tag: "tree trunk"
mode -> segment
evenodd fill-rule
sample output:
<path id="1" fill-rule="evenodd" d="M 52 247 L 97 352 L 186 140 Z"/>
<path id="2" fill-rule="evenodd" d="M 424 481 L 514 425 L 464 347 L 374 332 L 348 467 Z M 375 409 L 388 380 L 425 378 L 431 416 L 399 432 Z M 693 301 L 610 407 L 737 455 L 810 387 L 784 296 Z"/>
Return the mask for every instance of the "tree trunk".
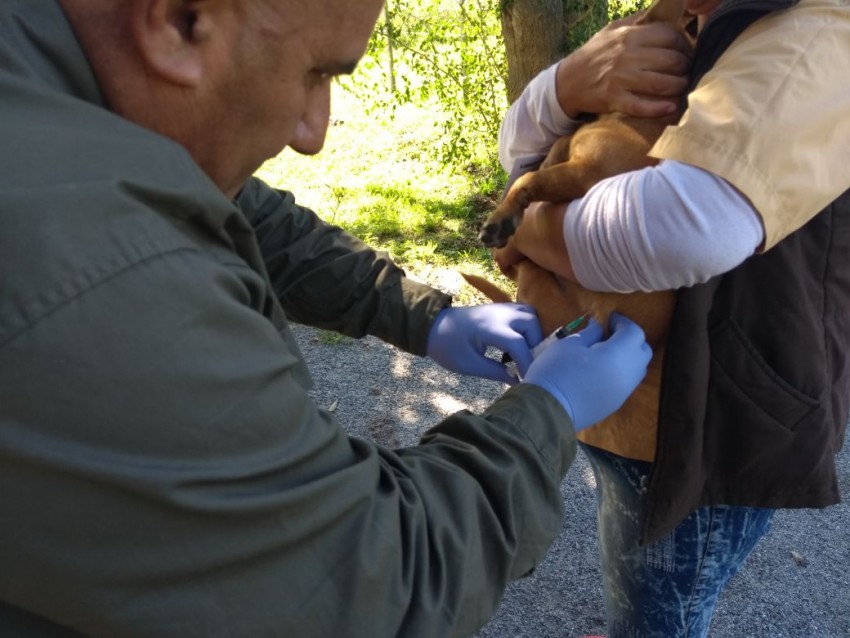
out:
<path id="1" fill-rule="evenodd" d="M 506 48 L 508 101 L 512 103 L 520 94 L 528 82 L 541 71 L 562 57 L 566 50 L 566 33 L 564 13 L 564 0 L 502 0 L 502 32 Z"/>
<path id="2" fill-rule="evenodd" d="M 384 5 L 385 29 L 385 33 L 387 42 L 388 62 L 388 72 L 391 92 L 394 96 L 397 91 L 395 73 L 394 44 L 393 42 L 394 34 L 392 22 L 392 15 L 390 5 L 390 0 L 387 0 Z"/>

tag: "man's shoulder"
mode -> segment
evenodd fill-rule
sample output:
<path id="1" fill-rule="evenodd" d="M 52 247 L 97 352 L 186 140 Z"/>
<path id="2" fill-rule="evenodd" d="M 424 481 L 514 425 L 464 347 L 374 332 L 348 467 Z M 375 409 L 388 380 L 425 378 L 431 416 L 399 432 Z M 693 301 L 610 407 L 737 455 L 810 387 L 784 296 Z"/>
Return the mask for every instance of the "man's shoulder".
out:
<path id="1" fill-rule="evenodd" d="M 185 149 L 175 142 L 140 126 L 98 105 L 0 73 L 0 132 L 7 152 L 0 166 L 0 184 L 4 188 L 20 189 L 63 184 L 71 187 L 99 183 L 103 185 L 136 182 L 157 190 L 184 191 L 186 195 L 203 196 L 220 195 L 213 184 L 206 178 Z"/>
<path id="2" fill-rule="evenodd" d="M 235 206 L 217 190 L 180 146 L 130 123 L 94 105 L 68 99 L 33 96 L 20 102 L 31 107 L 26 115 L 8 103 L 0 106 L 0 136 L 9 141 L 12 154 L 0 163 L 0 260 L 6 273 L 0 301 L 0 328 L 11 320 L 17 325 L 37 307 L 48 310 L 50 305 L 83 293 L 86 289 L 144 261 L 173 251 L 192 250 L 207 254 L 212 261 L 227 260 L 231 254 L 222 230 L 239 214 Z"/>

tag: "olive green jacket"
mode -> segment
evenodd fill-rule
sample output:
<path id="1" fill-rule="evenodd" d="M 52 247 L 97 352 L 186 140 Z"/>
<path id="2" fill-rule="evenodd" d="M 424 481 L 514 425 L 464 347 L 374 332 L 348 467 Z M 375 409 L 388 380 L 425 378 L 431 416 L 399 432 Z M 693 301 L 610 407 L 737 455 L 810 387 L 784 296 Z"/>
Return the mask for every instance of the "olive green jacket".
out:
<path id="1" fill-rule="evenodd" d="M 532 570 L 561 529 L 563 510 L 559 486 L 575 452 L 572 429 L 557 401 L 538 387 L 523 385 L 510 390 L 481 415 L 460 412 L 428 431 L 419 447 L 393 451 L 346 435 L 331 414 L 318 408 L 308 395 L 309 375 L 288 329 L 287 318 L 354 335 L 373 334 L 421 355 L 432 319 L 449 298 L 409 280 L 388 259 L 294 204 L 292 196 L 251 180 L 235 203 L 223 197 L 182 148 L 109 112 L 65 17 L 54 0 L 4 0 L 0 5 L 0 574 L 0 636 L 208 637 L 451 636 L 472 633 L 492 614 L 507 582 Z"/>

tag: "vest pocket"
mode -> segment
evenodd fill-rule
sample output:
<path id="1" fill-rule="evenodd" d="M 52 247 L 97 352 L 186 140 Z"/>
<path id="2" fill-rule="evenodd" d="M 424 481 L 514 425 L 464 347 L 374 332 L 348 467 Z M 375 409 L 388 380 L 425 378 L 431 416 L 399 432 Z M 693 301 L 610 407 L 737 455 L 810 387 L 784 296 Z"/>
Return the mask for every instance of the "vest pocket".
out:
<path id="1" fill-rule="evenodd" d="M 737 396 L 728 397 L 727 401 L 743 400 L 750 404 L 748 408 L 756 407 L 761 412 L 783 427 L 791 431 L 820 405 L 818 400 L 799 391 L 782 378 L 764 359 L 735 322 L 727 319 L 710 331 L 712 374 L 717 376 L 714 385 L 725 387 Z"/>

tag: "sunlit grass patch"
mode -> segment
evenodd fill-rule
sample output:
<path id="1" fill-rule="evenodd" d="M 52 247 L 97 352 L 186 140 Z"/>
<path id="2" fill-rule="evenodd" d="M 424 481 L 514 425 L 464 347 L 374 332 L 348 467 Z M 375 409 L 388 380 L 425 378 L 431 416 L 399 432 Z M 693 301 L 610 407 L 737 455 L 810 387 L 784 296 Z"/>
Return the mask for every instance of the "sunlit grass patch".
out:
<path id="1" fill-rule="evenodd" d="M 461 168 L 441 165 L 427 149 L 438 142 L 440 117 L 434 110 L 407 106 L 397 109 L 393 118 L 368 113 L 356 96 L 336 88 L 332 121 L 325 147 L 317 156 L 305 157 L 288 150 L 264 164 L 257 174 L 275 187 L 293 191 L 298 203 L 310 208 L 327 221 L 340 226 L 376 248 L 387 251 L 411 276 L 447 290 L 462 304 L 482 299 L 453 273 L 464 271 L 498 279 L 502 285 L 509 286 L 492 262 L 490 254 L 476 239 L 478 227 L 492 209 L 504 183 L 504 175 L 489 161 Z"/>

